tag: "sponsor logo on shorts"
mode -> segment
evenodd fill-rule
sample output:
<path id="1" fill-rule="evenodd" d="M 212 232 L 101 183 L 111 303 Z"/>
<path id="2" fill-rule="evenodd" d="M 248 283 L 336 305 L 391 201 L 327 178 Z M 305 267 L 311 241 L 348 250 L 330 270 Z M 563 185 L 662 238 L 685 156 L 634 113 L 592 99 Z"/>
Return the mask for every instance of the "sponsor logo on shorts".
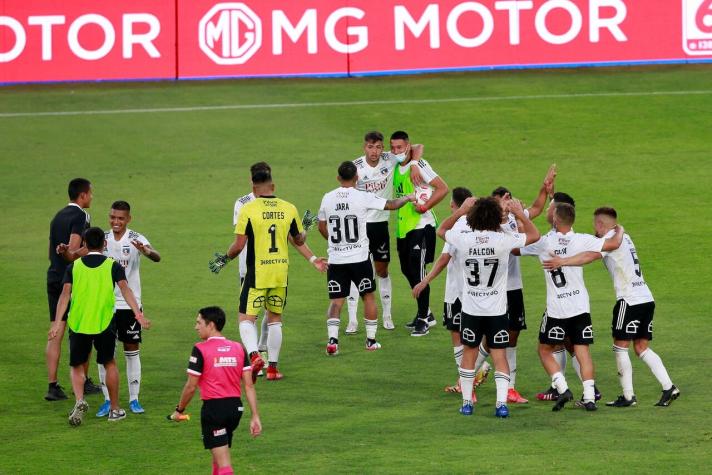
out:
<path id="1" fill-rule="evenodd" d="M 213 430 L 213 436 L 216 437 L 224 435 L 226 435 L 227 432 L 225 428 L 223 428 L 219 429 Z"/>
<path id="2" fill-rule="evenodd" d="M 340 284 L 336 281 L 332 280 L 330 280 L 327 285 L 328 287 L 328 292 L 331 293 L 336 293 L 341 292 L 341 288 Z"/>
<path id="3" fill-rule="evenodd" d="M 197 363 L 197 358 L 195 356 L 191 356 L 189 359 L 189 362 L 192 363 Z"/>
<path id="4" fill-rule="evenodd" d="M 563 341 L 565 336 L 565 332 L 564 331 L 561 327 L 557 326 L 555 326 L 550 329 L 548 333 L 548 338 L 554 340 L 558 340 Z"/>
<path id="5" fill-rule="evenodd" d="M 371 280 L 367 278 L 363 278 L 359 284 L 358 288 L 359 292 L 364 292 L 364 291 L 372 289 L 372 284 Z"/>
<path id="6" fill-rule="evenodd" d="M 639 328 L 640 322 L 639 320 L 633 320 L 626 325 L 626 330 L 625 328 L 626 333 L 632 334 L 636 334 L 637 333 Z"/>
<path id="7" fill-rule="evenodd" d="M 462 339 L 468 342 L 473 342 L 476 340 L 476 336 L 475 332 L 470 329 L 465 328 L 462 332 Z"/>
<path id="8" fill-rule="evenodd" d="M 501 330 L 493 336 L 493 343 L 497 344 L 501 344 L 508 343 L 509 341 L 509 335 L 507 331 L 505 330 Z"/>
<path id="9" fill-rule="evenodd" d="M 653 322 L 651 321 L 648 326 L 648 332 L 652 334 L 653 332 Z"/>
<path id="10" fill-rule="evenodd" d="M 593 334 L 592 324 L 584 328 L 582 332 L 582 337 L 585 339 L 592 339 L 594 335 Z"/>

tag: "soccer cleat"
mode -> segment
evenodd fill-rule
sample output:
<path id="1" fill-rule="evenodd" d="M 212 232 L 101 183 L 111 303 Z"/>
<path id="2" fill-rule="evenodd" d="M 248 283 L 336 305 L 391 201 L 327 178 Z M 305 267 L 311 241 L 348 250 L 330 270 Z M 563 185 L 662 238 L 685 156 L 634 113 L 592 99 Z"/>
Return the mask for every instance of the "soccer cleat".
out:
<path id="1" fill-rule="evenodd" d="M 433 314 L 431 313 L 429 313 L 426 318 L 426 319 L 428 326 L 428 327 L 432 327 L 436 325 L 437 323 L 437 322 Z"/>
<path id="2" fill-rule="evenodd" d="M 485 361 L 477 372 L 476 372 L 473 384 L 474 384 L 474 387 L 478 387 L 487 381 L 488 376 L 491 371 L 491 365 Z"/>
<path id="3" fill-rule="evenodd" d="M 384 329 L 389 330 L 393 330 L 395 327 L 391 316 L 385 317 L 384 315 L 382 324 Z"/>
<path id="4" fill-rule="evenodd" d="M 601 400 L 602 396 L 600 392 L 596 386 L 594 384 L 594 399 L 596 402 L 600 400 Z"/>
<path id="5" fill-rule="evenodd" d="M 471 399 L 473 404 L 476 404 L 478 400 L 476 394 L 476 392 L 473 387 L 473 389 Z"/>
<path id="6" fill-rule="evenodd" d="M 97 394 L 102 392 L 102 389 L 100 385 L 95 385 L 91 379 L 92 378 L 87 377 L 85 380 L 84 385 L 84 394 Z"/>
<path id="7" fill-rule="evenodd" d="M 411 332 L 411 336 L 415 337 L 426 336 L 429 332 L 429 326 L 425 319 L 419 319 L 416 325 Z"/>
<path id="8" fill-rule="evenodd" d="M 250 359 L 251 363 L 251 367 L 252 377 L 253 383 L 255 383 L 258 375 L 262 370 L 265 364 L 264 360 L 262 358 L 258 353 L 254 353 Z"/>
<path id="9" fill-rule="evenodd" d="M 376 340 L 371 341 L 367 340 L 365 349 L 368 351 L 375 351 L 381 349 L 381 344 L 375 341 Z"/>
<path id="10" fill-rule="evenodd" d="M 405 325 L 407 329 L 408 328 L 411 329 L 415 328 L 419 319 L 419 317 L 416 313 L 416 315 L 411 322 L 410 322 Z"/>
<path id="11" fill-rule="evenodd" d="M 354 322 L 350 321 L 348 322 L 345 332 L 346 335 L 353 335 L 357 333 L 358 328 L 358 324 L 355 320 Z"/>
<path id="12" fill-rule="evenodd" d="M 558 394 L 557 390 L 553 387 L 550 387 L 545 391 L 537 394 L 536 399 L 542 401 L 553 401 L 557 399 L 558 398 Z"/>
<path id="13" fill-rule="evenodd" d="M 109 416 L 108 417 L 108 421 L 113 422 L 115 422 L 123 419 L 126 418 L 126 411 L 120 408 L 115 410 L 110 410 Z"/>
<path id="14" fill-rule="evenodd" d="M 274 381 L 283 379 L 283 374 L 278 371 L 276 367 L 271 367 L 271 366 L 267 368 L 266 373 L 266 379 L 270 381 Z"/>
<path id="15" fill-rule="evenodd" d="M 559 394 L 555 404 L 552 408 L 552 411 L 560 411 L 564 407 L 566 403 L 574 399 L 572 392 L 568 388 L 563 394 Z"/>
<path id="16" fill-rule="evenodd" d="M 662 395 L 660 400 L 654 405 L 657 406 L 666 407 L 670 405 L 673 401 L 679 397 L 680 393 L 679 389 L 673 384 L 670 389 L 662 391 Z"/>
<path id="17" fill-rule="evenodd" d="M 461 389 L 459 379 L 456 384 L 451 386 L 447 386 L 444 388 L 444 392 L 449 393 L 461 393 Z"/>
<path id="18" fill-rule="evenodd" d="M 508 406 L 505 404 L 501 404 L 500 406 L 496 408 L 495 413 L 495 417 L 502 418 L 507 418 L 509 417 L 509 413 Z"/>
<path id="19" fill-rule="evenodd" d="M 473 408 L 473 404 L 470 402 L 464 402 L 459 411 L 463 416 L 469 416 L 473 415 L 474 410 Z"/>
<path id="20" fill-rule="evenodd" d="M 266 354 L 268 351 L 268 349 L 266 345 L 262 345 L 258 346 L 258 352 L 261 354 Z"/>
<path id="21" fill-rule="evenodd" d="M 75 403 L 74 409 L 70 413 L 68 419 L 70 425 L 75 427 L 81 425 L 84 417 L 87 412 L 89 407 L 85 400 L 80 400 Z"/>
<path id="22" fill-rule="evenodd" d="M 587 411 L 592 412 L 590 411 L 595 411 L 597 410 L 597 406 L 595 402 L 593 401 L 589 401 L 587 402 L 583 402 L 580 407 L 582 407 Z"/>
<path id="23" fill-rule="evenodd" d="M 64 392 L 62 387 L 58 384 L 54 384 L 48 388 L 48 391 L 45 396 L 45 400 L 50 401 L 66 400 L 68 397 Z"/>
<path id="24" fill-rule="evenodd" d="M 528 403 L 528 400 L 522 397 L 520 393 L 514 388 L 509 388 L 507 396 L 507 401 L 508 403 L 512 403 L 523 404 Z"/>
<path id="25" fill-rule="evenodd" d="M 637 405 L 637 400 L 634 394 L 630 400 L 626 399 L 622 394 L 614 401 L 606 402 L 606 406 L 611 407 L 628 407 Z"/>
<path id="26" fill-rule="evenodd" d="M 338 340 L 334 339 L 335 338 L 330 338 L 328 343 L 326 347 L 326 354 L 329 356 L 334 356 L 338 355 L 339 352 L 338 347 Z"/>
<path id="27" fill-rule="evenodd" d="M 130 401 L 129 406 L 130 409 L 132 413 L 137 414 L 143 414 L 145 411 L 137 399 L 135 399 Z"/>
<path id="28" fill-rule="evenodd" d="M 96 417 L 100 418 L 108 416 L 108 415 L 110 411 L 110 401 L 106 400 L 99 408 L 98 412 L 96 413 Z"/>

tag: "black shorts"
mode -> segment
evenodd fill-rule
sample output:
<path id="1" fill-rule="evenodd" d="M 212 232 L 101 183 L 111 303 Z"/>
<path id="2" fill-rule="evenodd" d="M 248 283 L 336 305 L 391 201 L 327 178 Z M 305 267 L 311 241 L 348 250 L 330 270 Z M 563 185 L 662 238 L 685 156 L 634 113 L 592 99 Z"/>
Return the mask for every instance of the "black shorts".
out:
<path id="1" fill-rule="evenodd" d="M 132 310 L 130 309 L 115 309 L 114 322 L 116 326 L 117 336 L 118 340 L 124 343 L 141 343 L 142 341 L 141 325 L 137 321 Z"/>
<path id="2" fill-rule="evenodd" d="M 240 398 L 223 398 L 219 399 L 214 399 L 204 400 L 201 410 L 201 426 L 203 442 L 205 449 L 210 449 L 225 446 L 231 447 L 232 440 L 234 431 L 238 426 L 243 413 L 243 406 Z"/>
<path id="3" fill-rule="evenodd" d="M 402 268 L 405 261 L 409 262 L 417 253 L 420 258 L 419 260 L 423 265 L 434 262 L 436 243 L 436 233 L 435 229 L 432 225 L 428 225 L 423 228 L 413 230 L 407 233 L 405 237 L 397 239 L 397 249 Z"/>
<path id="4" fill-rule="evenodd" d="M 477 348 L 480 344 L 484 336 L 490 349 L 503 349 L 509 346 L 508 319 L 506 314 L 495 316 L 475 316 L 462 312 L 460 330 L 460 335 L 462 344 L 472 348 Z"/>
<path id="5" fill-rule="evenodd" d="M 450 331 L 455 332 L 460 332 L 461 319 L 462 313 L 462 308 L 460 299 L 458 298 L 452 303 L 444 302 L 443 322 L 443 326 Z"/>
<path id="6" fill-rule="evenodd" d="M 114 321 L 112 320 L 108 327 L 100 334 L 91 334 L 75 333 L 70 328 L 69 333 L 70 357 L 70 366 L 74 367 L 82 365 L 87 362 L 93 346 L 96 351 L 96 362 L 102 365 L 114 359 L 115 348 L 116 344 L 116 333 Z"/>
<path id="7" fill-rule="evenodd" d="M 622 299 L 617 301 L 613 309 L 612 328 L 612 337 L 617 340 L 653 339 L 653 319 L 655 306 L 655 302 L 648 302 L 636 305 L 629 305 Z"/>
<path id="8" fill-rule="evenodd" d="M 545 312 L 542 319 L 539 336 L 539 342 L 543 344 L 554 345 L 562 345 L 567 337 L 573 345 L 590 345 L 594 343 L 592 324 L 590 313 L 581 314 L 573 317 L 562 319 L 552 318 Z"/>
<path id="9" fill-rule="evenodd" d="M 507 313 L 509 321 L 509 330 L 518 331 L 527 329 L 525 318 L 525 312 L 522 289 L 517 289 L 515 290 L 507 291 Z"/>
<path id="10" fill-rule="evenodd" d="M 62 291 L 63 286 L 62 282 L 53 282 L 47 281 L 47 290 L 50 322 L 54 322 L 55 318 L 58 301 Z M 68 317 L 69 304 L 63 316 L 62 321 L 66 321 Z"/>
<path id="11" fill-rule="evenodd" d="M 390 238 L 388 225 L 388 221 L 367 223 L 366 228 L 369 241 L 369 249 L 374 261 L 381 262 L 390 262 Z"/>
<path id="12" fill-rule="evenodd" d="M 376 287 L 375 283 L 373 265 L 369 259 L 358 263 L 338 264 L 329 264 L 327 272 L 327 284 L 329 299 L 338 299 L 348 297 L 352 282 L 356 285 L 360 296 L 374 292 Z"/>

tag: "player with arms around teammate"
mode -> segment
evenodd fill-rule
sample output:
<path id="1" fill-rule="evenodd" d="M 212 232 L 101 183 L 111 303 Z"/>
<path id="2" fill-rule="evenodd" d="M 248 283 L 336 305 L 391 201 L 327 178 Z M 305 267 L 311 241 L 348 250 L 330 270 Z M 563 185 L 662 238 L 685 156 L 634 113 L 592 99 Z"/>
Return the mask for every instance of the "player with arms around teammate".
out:
<path id="1" fill-rule="evenodd" d="M 359 177 L 356 166 L 353 162 L 347 161 L 339 165 L 337 178 L 342 186 L 324 195 L 319 210 L 319 231 L 328 243 L 329 266 L 327 273 L 328 290 L 330 301 L 327 319 L 328 342 L 326 352 L 333 356 L 338 354 L 338 345 L 340 318 L 340 312 L 353 282 L 365 304 L 366 349 L 373 352 L 382 346 L 376 341 L 377 321 L 377 308 L 373 293 L 375 289 L 374 270 L 369 255 L 369 239 L 367 235 L 367 217 L 370 210 L 396 210 L 415 198 L 413 194 L 394 200 L 387 200 L 372 193 L 357 190 L 355 186 Z"/>
<path id="2" fill-rule="evenodd" d="M 251 375 L 251 369 L 246 351 L 240 343 L 226 339 L 221 333 L 226 321 L 225 313 L 220 307 L 207 307 L 199 310 L 196 320 L 195 328 L 201 341 L 194 346 L 190 357 L 187 371 L 188 379 L 183 389 L 178 403 L 170 419 L 178 421 L 192 399 L 198 387 L 203 404 L 201 411 L 201 425 L 204 448 L 211 451 L 214 475 L 230 475 L 234 473 L 231 464 L 230 450 L 234 432 L 238 426 L 244 409 L 241 398 L 243 388 L 251 410 L 250 432 L 253 437 L 260 435 L 262 429 L 258 411 L 256 394 Z"/>
<path id="3" fill-rule="evenodd" d="M 210 269 L 216 274 L 247 245 L 247 273 L 240 293 L 239 310 L 239 325 L 240 335 L 250 358 L 253 380 L 265 364 L 258 351 L 257 334 L 255 323 L 259 311 L 264 307 L 269 323 L 267 380 L 279 380 L 284 376 L 277 369 L 282 341 L 282 314 L 286 304 L 289 257 L 287 245 L 290 235 L 292 244 L 322 273 L 326 270 L 327 264 L 323 258 L 317 258 L 305 244 L 306 236 L 294 205 L 275 196 L 271 174 L 264 170 L 259 170 L 252 177 L 254 200 L 242 208 L 235 230 L 236 237 L 226 254 L 216 254 L 216 258 L 210 262 Z"/>
<path id="4" fill-rule="evenodd" d="M 124 269 L 116 262 L 101 253 L 105 246 L 104 231 L 94 226 L 84 233 L 88 254 L 72 263 L 66 270 L 63 287 L 56 310 L 57 317 L 47 337 L 51 340 L 60 336 L 64 328 L 61 318 L 71 302 L 71 308 L 67 322 L 69 327 L 70 359 L 72 385 L 76 400 L 74 408 L 69 416 L 69 424 L 75 426 L 80 425 L 88 409 L 88 405 L 84 399 L 84 382 L 85 368 L 93 345 L 96 351 L 96 362 L 106 368 L 106 382 L 110 398 L 110 406 L 109 421 L 117 421 L 126 417 L 125 411 L 119 407 L 118 395 L 119 385 L 119 376 L 114 357 L 116 335 L 114 323 L 115 285 L 119 287 L 123 297 L 130 307 L 139 325 L 149 329 L 150 323 L 143 315 L 126 280 Z"/>
<path id="5" fill-rule="evenodd" d="M 383 135 L 377 131 L 370 131 L 364 137 L 364 155 L 354 160 L 359 178 L 356 184 L 356 190 L 374 193 L 381 198 L 393 199 L 393 178 L 395 167 L 410 155 L 415 162 L 422 156 L 423 144 L 414 144 L 398 154 L 384 152 Z M 368 210 L 366 231 L 377 280 L 383 314 L 383 327 L 388 330 L 394 329 L 391 311 L 392 295 L 392 285 L 388 270 L 390 259 L 390 236 L 388 226 L 389 214 L 387 210 Z M 353 284 L 347 301 L 348 305 L 349 322 L 345 334 L 355 334 L 358 326 L 357 315 L 359 292 Z M 417 167 L 412 167 L 410 170 L 412 182 L 419 183 L 423 180 Z"/>
<path id="6" fill-rule="evenodd" d="M 471 209 L 467 209 L 473 200 L 467 200 L 465 205 L 443 222 L 438 230 L 438 235 L 444 238 L 458 260 L 462 271 L 463 287 L 461 295 L 462 309 L 460 328 L 460 338 L 464 346 L 464 350 L 460 368 L 460 381 L 463 401 L 459 412 L 464 415 L 473 415 L 472 397 L 475 374 L 475 361 L 478 348 L 483 338 L 487 339 L 495 369 L 496 399 L 495 417 L 509 417 L 507 402 L 507 393 L 509 385 L 509 370 L 505 350 L 509 342 L 506 292 L 508 265 L 511 251 L 539 240 L 539 231 L 525 215 L 520 203 L 516 201 L 510 202 L 510 210 L 522 223 L 525 233 L 507 234 L 500 229 L 502 210 L 496 198 L 487 197 L 475 201 Z M 459 218 L 466 214 L 468 227 L 453 227 Z"/>
<path id="7" fill-rule="evenodd" d="M 583 270 L 579 267 L 565 267 L 552 271 L 544 271 L 547 291 L 547 306 L 540 326 L 538 351 L 543 367 L 551 377 L 558 393 L 557 401 L 552 410 L 559 412 L 573 397 L 558 362 L 552 354 L 568 337 L 573 345 L 574 353 L 579 363 L 583 388 L 582 406 L 588 411 L 596 411 L 595 396 L 594 369 L 589 347 L 593 342 L 593 331 L 591 319 L 589 297 L 583 278 Z M 537 242 L 519 250 L 522 255 L 537 256 L 542 261 L 549 259 L 551 255 L 573 255 L 586 251 L 598 252 L 615 250 L 620 246 L 623 234 L 621 227 L 612 238 L 604 239 L 586 234 L 575 233 L 572 229 L 575 219 L 575 207 L 566 203 L 557 203 L 554 208 L 553 219 L 554 228 Z"/>
<path id="8" fill-rule="evenodd" d="M 159 262 L 161 258 L 159 253 L 152 247 L 146 237 L 139 233 L 126 227 L 131 222 L 130 205 L 125 201 L 116 201 L 112 204 L 109 216 L 111 230 L 105 233 L 106 246 L 103 253 L 118 263 L 124 268 L 128 283 L 139 306 L 143 312 L 140 274 L 139 272 L 141 256 L 145 256 L 153 262 Z M 139 414 L 145 412 L 138 399 L 140 390 L 141 376 L 140 344 L 142 340 L 141 327 L 135 319 L 130 307 L 123 297 L 119 288 L 115 288 L 115 322 L 118 340 L 123 343 L 129 392 L 129 409 L 134 413 Z M 95 416 L 103 417 L 108 415 L 110 408 L 109 394 L 105 384 L 105 368 L 99 364 L 99 375 L 105 400 Z"/>
<path id="9" fill-rule="evenodd" d="M 636 406 L 637 402 L 633 388 L 632 367 L 628 351 L 631 341 L 634 343 L 634 349 L 639 358 L 646 363 L 662 386 L 662 395 L 656 406 L 669 406 L 680 394 L 679 389 L 673 384 L 661 359 L 648 345 L 653 336 L 653 318 L 655 303 L 652 295 L 643 277 L 635 245 L 628 234 L 624 234 L 621 246 L 617 249 L 610 252 L 586 252 L 565 257 L 555 256 L 543 263 L 544 268 L 550 271 L 555 271 L 564 266 L 580 266 L 601 258 L 609 272 L 613 281 L 617 301 L 613 309 L 612 329 L 613 345 L 620 383 L 624 393 L 614 401 L 608 402 L 607 406 L 620 407 Z M 611 238 L 615 233 L 618 223 L 616 209 L 603 207 L 594 211 L 594 226 L 597 237 Z"/>
<path id="10" fill-rule="evenodd" d="M 396 231 L 398 253 L 401 270 L 413 289 L 426 275 L 426 265 L 434 261 L 436 238 L 435 232 L 436 218 L 432 208 L 445 198 L 448 192 L 448 186 L 424 159 L 414 161 L 411 156 L 406 156 L 406 160 L 395 168 L 393 182 L 395 197 L 398 198 L 415 192 L 416 196 L 422 192 L 431 195 L 424 203 L 411 203 L 398 210 Z M 417 313 L 407 327 L 412 329 L 411 336 L 420 336 L 427 335 L 430 327 L 436 324 L 429 306 L 430 289 L 427 285 L 417 299 Z M 391 136 L 390 143 L 392 152 L 396 154 L 405 153 L 409 146 L 409 135 L 403 131 L 396 131 Z M 410 177 L 409 170 L 414 167 L 418 167 L 424 183 L 418 190 Z"/>

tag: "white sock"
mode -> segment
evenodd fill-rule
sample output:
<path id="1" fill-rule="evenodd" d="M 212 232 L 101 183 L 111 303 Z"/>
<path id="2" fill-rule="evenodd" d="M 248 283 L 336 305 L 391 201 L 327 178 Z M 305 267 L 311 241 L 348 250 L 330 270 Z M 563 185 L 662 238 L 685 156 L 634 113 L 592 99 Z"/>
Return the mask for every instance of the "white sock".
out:
<path id="1" fill-rule="evenodd" d="M 595 402 L 595 395 L 594 391 L 595 383 L 593 379 L 583 381 L 583 398 L 584 402 Z"/>
<path id="2" fill-rule="evenodd" d="M 282 342 L 282 322 L 275 322 L 273 323 L 269 323 L 269 329 L 267 341 L 268 353 L 268 363 L 277 363 L 279 360 L 279 356 L 281 348 Z"/>
<path id="3" fill-rule="evenodd" d="M 461 362 L 464 351 L 464 345 L 459 345 L 461 346 L 457 346 L 453 347 L 454 354 L 454 358 L 456 363 L 456 367 L 460 367 Z"/>
<path id="4" fill-rule="evenodd" d="M 333 338 L 338 340 L 339 334 L 340 319 L 336 318 L 328 318 L 327 321 L 327 331 L 329 339 Z"/>
<path id="5" fill-rule="evenodd" d="M 649 367 L 662 386 L 662 390 L 668 390 L 673 386 L 672 382 L 660 357 L 650 348 L 649 348 L 640 355 L 640 359 L 646 363 Z"/>
<path id="6" fill-rule="evenodd" d="M 475 367 L 474 370 L 477 371 L 479 370 L 485 361 L 489 354 L 481 344 L 479 347 L 478 355 L 475 363 Z"/>
<path id="7" fill-rule="evenodd" d="M 627 400 L 631 400 L 634 394 L 632 377 L 633 371 L 631 361 L 629 355 L 628 348 L 619 347 L 613 344 L 613 349 L 616 361 L 618 373 L 619 381 L 623 391 L 623 395 Z"/>
<path id="8" fill-rule="evenodd" d="M 248 355 L 254 352 L 258 352 L 257 337 L 257 333 L 254 322 L 249 320 L 239 321 L 239 329 L 240 337 L 245 348 L 248 353 Z"/>
<path id="9" fill-rule="evenodd" d="M 384 277 L 386 278 L 377 277 L 382 309 L 382 316 L 384 320 L 391 318 L 391 298 L 392 286 L 390 276 Z"/>
<path id="10" fill-rule="evenodd" d="M 267 341 L 269 329 L 268 320 L 265 314 L 263 317 L 261 323 L 260 333 L 259 338 L 258 348 L 263 348 L 267 346 Z"/>
<path id="11" fill-rule="evenodd" d="M 459 369 L 460 379 L 460 383 L 462 394 L 463 403 L 472 403 L 472 396 L 474 381 L 476 370 L 470 370 L 462 368 Z"/>
<path id="12" fill-rule="evenodd" d="M 508 389 L 510 385 L 510 377 L 506 373 L 495 371 L 494 377 L 496 386 L 496 408 L 507 402 L 507 395 Z"/>
<path id="13" fill-rule="evenodd" d="M 378 326 L 377 320 L 371 320 L 365 319 L 366 335 L 367 339 L 375 340 L 376 338 L 376 334 Z"/>
<path id="14" fill-rule="evenodd" d="M 349 321 L 350 324 L 357 325 L 358 321 L 357 319 L 358 307 L 358 302 L 360 298 L 358 291 L 355 285 L 351 283 L 350 293 L 347 299 L 347 305 Z"/>
<path id="15" fill-rule="evenodd" d="M 560 367 L 560 370 L 562 374 L 566 374 L 567 360 L 567 353 L 565 349 L 559 349 L 561 350 L 557 350 L 552 353 L 554 357 L 557 361 Z"/>
<path id="16" fill-rule="evenodd" d="M 104 396 L 105 401 L 109 401 L 110 399 L 109 393 L 106 384 L 106 370 L 103 364 L 97 364 L 98 370 L 98 374 L 102 392 Z"/>
<path id="17" fill-rule="evenodd" d="M 583 382 L 583 380 L 581 374 L 581 370 L 580 365 L 575 355 L 572 355 L 571 358 L 572 366 L 574 369 L 579 379 Z"/>
<path id="18" fill-rule="evenodd" d="M 568 386 L 566 380 L 562 372 L 557 372 L 552 375 L 552 386 L 556 388 L 559 394 L 563 394 L 567 389 L 568 391 Z"/>
<path id="19" fill-rule="evenodd" d="M 515 387 L 517 367 L 517 358 L 516 347 L 506 347 L 506 356 L 510 371 L 509 376 L 509 388 L 513 388 Z"/>
<path id="20" fill-rule="evenodd" d="M 134 351 L 125 351 L 126 370 L 129 392 L 129 399 L 130 401 L 138 399 L 139 395 L 141 379 L 141 364 L 139 350 Z"/>

